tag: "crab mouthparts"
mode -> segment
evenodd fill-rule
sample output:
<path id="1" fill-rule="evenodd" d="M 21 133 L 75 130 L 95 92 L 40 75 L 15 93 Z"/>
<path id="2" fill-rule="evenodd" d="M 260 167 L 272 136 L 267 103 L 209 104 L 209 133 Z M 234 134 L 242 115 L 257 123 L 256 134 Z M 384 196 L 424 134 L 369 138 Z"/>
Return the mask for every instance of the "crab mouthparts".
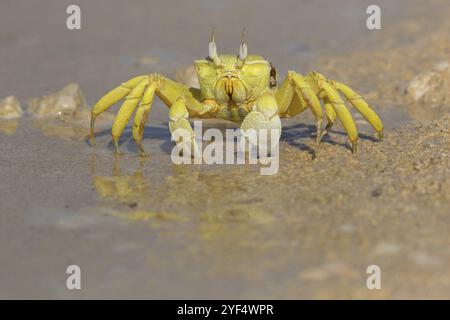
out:
<path id="1" fill-rule="evenodd" d="M 227 94 L 231 99 L 231 97 L 233 93 L 233 82 L 231 77 L 228 77 L 226 81 L 225 90 Z"/>

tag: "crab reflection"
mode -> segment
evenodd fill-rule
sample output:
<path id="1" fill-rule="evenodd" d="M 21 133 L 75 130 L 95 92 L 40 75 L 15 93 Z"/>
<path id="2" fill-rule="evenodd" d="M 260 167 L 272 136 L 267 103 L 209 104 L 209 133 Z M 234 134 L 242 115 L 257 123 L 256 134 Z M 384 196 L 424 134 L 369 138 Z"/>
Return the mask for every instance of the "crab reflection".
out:
<path id="1" fill-rule="evenodd" d="M 146 158 L 139 158 L 139 165 L 131 173 L 121 169 L 120 156 L 114 157 L 111 175 L 97 175 L 97 157 L 94 153 L 92 157 L 92 165 L 93 185 L 98 195 L 104 199 L 115 202 L 120 206 L 108 209 L 112 215 L 132 221 L 140 221 L 148 223 L 152 226 L 169 226 L 173 223 L 181 223 L 186 224 L 182 230 L 186 231 L 192 228 L 196 229 L 191 235 L 199 236 L 204 240 L 218 239 L 224 236 L 237 233 L 247 234 L 252 233 L 252 229 L 269 224 L 275 220 L 273 214 L 265 209 L 265 199 L 254 196 L 249 197 L 245 192 L 249 183 L 251 188 L 257 187 L 258 181 L 245 175 L 236 175 L 237 179 L 230 181 L 229 185 L 224 186 L 223 182 L 228 178 L 229 170 L 203 170 L 194 166 L 182 166 L 174 165 L 170 168 L 169 173 L 161 177 L 152 172 L 147 174 L 151 179 L 145 176 L 145 168 Z M 242 169 L 237 169 L 239 174 Z"/>
<path id="2" fill-rule="evenodd" d="M 131 200 L 137 200 L 148 192 L 149 181 L 145 180 L 143 173 L 145 159 L 141 159 L 138 168 L 131 174 L 123 174 L 120 167 L 119 156 L 115 156 L 111 175 L 103 176 L 97 175 L 96 171 L 96 157 L 95 153 L 92 157 L 92 163 L 91 167 L 93 178 L 93 184 L 95 189 L 102 198 L 114 200 L 121 202 L 128 202 Z"/>
<path id="3" fill-rule="evenodd" d="M 19 126 L 19 120 L 15 119 L 11 120 L 0 120 L 0 133 L 7 135 L 13 135 L 17 130 Z"/>

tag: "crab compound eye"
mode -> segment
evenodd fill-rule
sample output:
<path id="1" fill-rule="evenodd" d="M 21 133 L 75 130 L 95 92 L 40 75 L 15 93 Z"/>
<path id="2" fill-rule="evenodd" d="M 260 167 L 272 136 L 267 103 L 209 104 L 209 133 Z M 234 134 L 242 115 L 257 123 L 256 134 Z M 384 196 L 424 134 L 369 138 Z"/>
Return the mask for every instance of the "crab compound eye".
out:
<path id="1" fill-rule="evenodd" d="M 247 57 L 247 46 L 245 42 L 241 44 L 239 52 L 239 59 L 241 60 L 245 60 Z"/>

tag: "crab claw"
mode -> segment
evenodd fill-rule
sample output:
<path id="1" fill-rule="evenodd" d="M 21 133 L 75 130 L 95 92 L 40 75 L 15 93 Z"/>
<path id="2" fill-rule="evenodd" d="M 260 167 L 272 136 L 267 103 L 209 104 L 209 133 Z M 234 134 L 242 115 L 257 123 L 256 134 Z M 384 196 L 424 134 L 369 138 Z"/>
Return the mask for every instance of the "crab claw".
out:
<path id="1" fill-rule="evenodd" d="M 180 98 L 173 104 L 169 112 L 169 126 L 172 136 L 176 143 L 182 150 L 186 150 L 192 157 L 197 158 L 201 158 L 201 153 L 197 143 L 196 144 L 194 132 L 188 120 L 188 112 L 184 100 Z"/>
<path id="2" fill-rule="evenodd" d="M 251 111 L 245 118 L 241 125 L 242 134 L 252 145 L 259 148 L 260 151 L 262 147 L 263 148 L 269 151 L 278 145 L 280 139 L 281 133 L 281 122 L 280 117 L 276 114 L 270 118 L 266 117 L 262 112 L 256 111 Z"/>
<path id="3" fill-rule="evenodd" d="M 278 145 L 281 134 L 281 121 L 278 115 L 276 103 L 272 95 L 268 95 L 260 98 L 258 102 L 255 110 L 250 112 L 244 119 L 241 125 L 241 129 L 244 136 L 252 145 L 257 146 L 261 149 L 263 147 L 268 149 L 265 150 L 271 150 Z"/>

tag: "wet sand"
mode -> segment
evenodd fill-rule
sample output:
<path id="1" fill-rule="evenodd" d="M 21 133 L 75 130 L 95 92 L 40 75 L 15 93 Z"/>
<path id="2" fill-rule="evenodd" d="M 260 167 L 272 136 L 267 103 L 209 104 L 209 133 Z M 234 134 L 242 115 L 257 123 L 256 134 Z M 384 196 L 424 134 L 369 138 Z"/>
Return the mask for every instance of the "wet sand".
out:
<path id="1" fill-rule="evenodd" d="M 450 298 L 450 239 L 448 235 L 450 204 L 450 105 L 444 75 L 440 86 L 433 87 L 421 100 L 415 101 L 407 91 L 411 81 L 449 58 L 449 23 L 444 19 L 450 11 L 448 1 L 382 1 L 383 31 L 368 31 L 365 27 L 365 1 L 287 1 L 282 5 L 257 5 L 258 1 L 213 3 L 195 0 L 169 4 L 135 1 L 132 6 L 120 1 L 107 1 L 111 10 L 104 10 L 105 2 L 81 1 L 83 21 L 81 31 L 65 30 L 65 3 L 48 1 L 43 4 L 7 1 L 0 3 L 0 98 L 15 94 L 25 110 L 29 99 L 58 91 L 72 81 L 80 85 L 90 106 L 109 88 L 135 75 L 155 71 L 171 76 L 197 58 L 206 56 L 210 27 L 216 25 L 219 51 L 238 51 L 241 25 L 247 27 L 250 52 L 262 54 L 278 66 L 282 77 L 289 68 L 305 73 L 314 69 L 350 85 L 370 100 L 386 125 L 385 142 L 377 142 L 370 128 L 359 115 L 353 113 L 361 133 L 358 155 L 350 153 L 342 127 L 338 124 L 318 149 L 314 143 L 314 121 L 308 112 L 284 122 L 279 173 L 273 176 L 259 176 L 259 166 L 174 166 L 169 158 L 172 145 L 167 124 L 167 108 L 157 100 L 142 142 L 151 157 L 141 159 L 127 129 L 121 141 L 122 156 L 112 155 L 109 118 L 99 125 L 95 149 L 86 142 L 87 120 L 74 122 L 38 121 L 29 113 L 17 121 L 0 122 L 0 298 L 368 298 Z M 65 288 L 67 265 L 78 264 L 82 271 L 82 291 L 70 291 Z M 379 264 L 382 272 L 382 290 L 366 289 L 366 267 Z M 209 126 L 226 127 L 227 123 L 213 122 Z"/>

